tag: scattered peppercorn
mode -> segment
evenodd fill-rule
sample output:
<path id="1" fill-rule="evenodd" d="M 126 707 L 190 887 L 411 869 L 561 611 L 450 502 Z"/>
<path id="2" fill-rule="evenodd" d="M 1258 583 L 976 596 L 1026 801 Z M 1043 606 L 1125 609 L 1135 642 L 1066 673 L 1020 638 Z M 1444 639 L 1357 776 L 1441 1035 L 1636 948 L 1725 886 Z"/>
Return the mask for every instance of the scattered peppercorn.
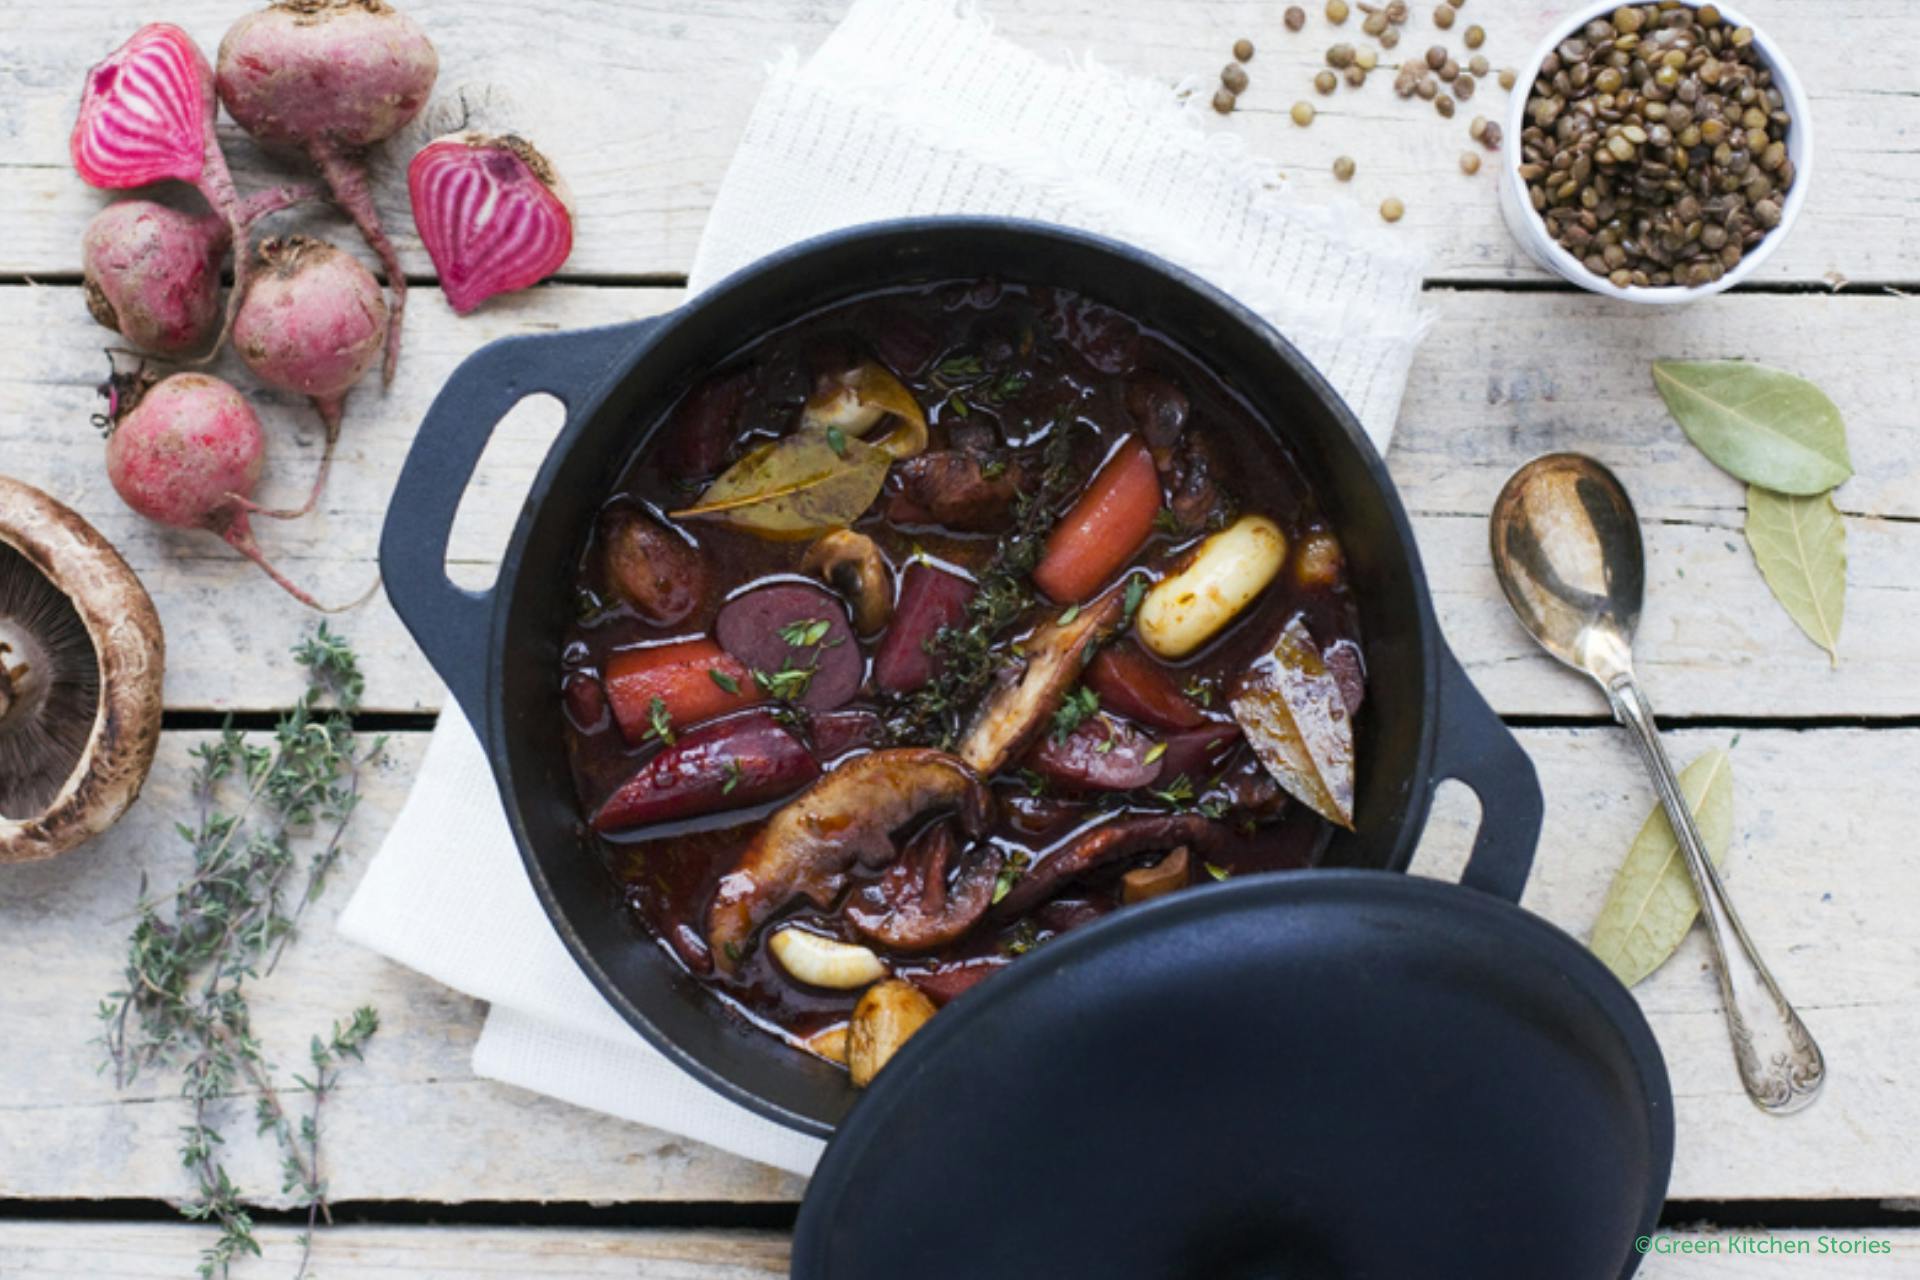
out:
<path id="1" fill-rule="evenodd" d="M 1397 222 L 1403 217 L 1405 210 L 1404 202 L 1396 197 L 1388 197 L 1380 204 L 1380 213 L 1384 220 L 1390 223 Z"/>
<path id="2" fill-rule="evenodd" d="M 1336 179 L 1342 182 L 1350 181 L 1355 171 L 1355 161 L 1349 156 L 1343 155 L 1336 158 L 1331 169 Z"/>
<path id="3" fill-rule="evenodd" d="M 1232 51 L 1234 58 L 1242 62 L 1250 61 L 1254 55 L 1254 45 L 1249 39 L 1241 38 L 1234 43 Z"/>

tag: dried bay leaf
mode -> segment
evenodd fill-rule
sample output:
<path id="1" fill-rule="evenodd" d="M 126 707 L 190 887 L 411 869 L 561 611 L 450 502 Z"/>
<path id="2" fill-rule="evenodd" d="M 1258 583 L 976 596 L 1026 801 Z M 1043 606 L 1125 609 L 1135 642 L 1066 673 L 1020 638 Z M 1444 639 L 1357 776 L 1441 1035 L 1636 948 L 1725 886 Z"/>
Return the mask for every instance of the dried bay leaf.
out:
<path id="1" fill-rule="evenodd" d="M 1657 800 L 1613 881 L 1590 938 L 1590 949 L 1625 985 L 1632 986 L 1659 968 L 1682 943 L 1700 908 L 1684 854 Z M 1713 749 L 1696 759 L 1680 773 L 1681 789 L 1715 866 L 1723 866 L 1733 829 L 1733 789 L 1730 759 L 1726 750 Z"/>
<path id="2" fill-rule="evenodd" d="M 1355 786 L 1354 744 L 1351 718 L 1338 684 L 1302 621 L 1297 618 L 1289 623 L 1268 655 L 1253 662 L 1237 683 L 1228 705 L 1264 767 L 1286 791 L 1332 822 L 1352 830 Z"/>
<path id="3" fill-rule="evenodd" d="M 1751 362 L 1723 361 L 1658 361 L 1651 367 L 1656 388 L 1688 438 L 1718 465 L 1741 480 L 1781 493 L 1805 496 L 1825 492 L 1852 475 L 1843 419 L 1834 403 L 1812 383 L 1783 371 Z"/>
<path id="4" fill-rule="evenodd" d="M 1829 493 L 1800 497 L 1775 493 L 1757 486 L 1749 486 L 1745 535 L 1768 587 L 1805 634 L 1828 651 L 1832 663 L 1836 666 L 1845 599 L 1846 556 L 1844 523 Z"/>
<path id="5" fill-rule="evenodd" d="M 855 438 L 834 437 L 823 431 L 804 430 L 750 451 L 714 481 L 694 506 L 671 513 L 674 518 L 711 518 L 777 542 L 809 538 L 854 523 L 879 496 L 892 456 L 885 450 Z"/>

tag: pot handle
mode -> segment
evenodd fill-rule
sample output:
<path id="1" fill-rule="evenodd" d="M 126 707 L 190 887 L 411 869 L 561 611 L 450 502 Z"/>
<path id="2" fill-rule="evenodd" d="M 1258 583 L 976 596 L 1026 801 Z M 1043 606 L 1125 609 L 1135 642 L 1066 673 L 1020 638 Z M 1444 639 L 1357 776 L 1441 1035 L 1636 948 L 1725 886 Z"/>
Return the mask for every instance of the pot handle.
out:
<path id="1" fill-rule="evenodd" d="M 1543 797 L 1534 764 L 1511 732 L 1485 701 L 1451 652 L 1443 644 L 1441 652 L 1439 734 L 1433 785 L 1450 778 L 1466 784 L 1478 797 L 1482 816 L 1467 865 L 1460 883 L 1517 903 L 1529 875 L 1543 821 Z"/>
<path id="2" fill-rule="evenodd" d="M 494 590 L 474 591 L 455 586 L 446 575 L 446 552 L 457 509 L 479 460 L 500 420 L 525 396 L 545 392 L 564 402 L 570 417 L 598 394 L 612 371 L 621 368 L 661 321 L 657 318 L 578 331 L 510 337 L 483 346 L 455 369 L 427 412 L 401 470 L 384 523 L 379 554 L 382 577 L 391 604 L 475 728 L 483 730 Z"/>

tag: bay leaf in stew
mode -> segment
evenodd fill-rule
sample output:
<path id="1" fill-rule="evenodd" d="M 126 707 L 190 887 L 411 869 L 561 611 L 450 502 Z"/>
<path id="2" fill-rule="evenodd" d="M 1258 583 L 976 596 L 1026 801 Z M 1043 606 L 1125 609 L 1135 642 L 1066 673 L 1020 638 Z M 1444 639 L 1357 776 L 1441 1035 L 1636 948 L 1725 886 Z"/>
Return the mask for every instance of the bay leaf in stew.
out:
<path id="1" fill-rule="evenodd" d="M 1303 622 L 1296 617 L 1283 631 L 1269 654 L 1255 661 L 1237 681 L 1230 700 L 1230 709 L 1265 768 L 1286 791 L 1333 823 L 1352 830 L 1355 783 L 1355 753 L 1351 717 L 1339 687 Z"/>
<path id="2" fill-rule="evenodd" d="M 853 523 L 870 507 L 879 494 L 892 459 L 886 450 L 831 430 L 807 429 L 750 451 L 712 483 L 694 506 L 672 513 L 674 518 L 711 518 L 773 541 L 805 540 Z"/>

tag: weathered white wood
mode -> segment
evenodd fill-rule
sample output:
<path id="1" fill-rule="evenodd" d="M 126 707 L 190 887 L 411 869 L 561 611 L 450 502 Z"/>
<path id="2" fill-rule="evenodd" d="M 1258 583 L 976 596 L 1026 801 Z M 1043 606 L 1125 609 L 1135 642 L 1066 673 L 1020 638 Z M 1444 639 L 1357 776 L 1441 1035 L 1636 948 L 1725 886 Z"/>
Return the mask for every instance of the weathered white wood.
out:
<path id="1" fill-rule="evenodd" d="M 1418 359 L 1390 462 L 1415 524 L 1450 640 L 1500 711 L 1517 714 L 1599 714 L 1598 695 L 1533 650 L 1499 599 L 1485 549 L 1485 515 L 1506 474 L 1537 451 L 1583 448 L 1617 465 L 1641 509 L 1652 564 L 1640 659 L 1656 703 L 1667 715 L 1909 715 L 1920 711 L 1920 650 L 1910 640 L 1920 622 L 1920 438 L 1911 429 L 1905 341 L 1912 303 L 1899 298 L 1734 296 L 1688 313 L 1687 323 L 1638 316 L 1585 296 L 1435 292 L 1440 319 Z M 88 416 L 96 410 L 101 338 L 72 287 L 0 288 L 0 324 L 15 346 L 0 367 L 0 469 L 46 487 L 97 523 L 146 579 L 172 636 L 167 700 L 172 707 L 268 707 L 283 701 L 289 684 L 284 653 L 312 623 L 256 570 L 208 535 L 159 529 L 126 510 L 108 485 Z M 1782 363 L 1822 382 L 1847 412 L 1857 476 L 1838 492 L 1849 521 L 1850 589 L 1838 671 L 1769 597 L 1739 533 L 1744 492 L 1685 441 L 1652 392 L 1646 362 L 1664 354 L 1745 354 Z M 537 290 L 457 320 L 433 291 L 419 291 L 399 380 L 385 396 L 371 383 L 353 393 L 333 477 L 320 513 L 296 524 L 261 521 L 258 537 L 273 557 L 324 600 L 348 601 L 365 591 L 391 486 L 430 399 L 461 357 L 502 334 L 612 322 L 666 310 L 681 296 L 673 290 L 566 287 Z M 459 578 L 486 581 L 559 418 L 552 401 L 524 405 L 501 430 L 468 497 L 452 550 Z M 336 621 L 368 655 L 370 708 L 438 708 L 443 692 L 382 598 Z M 306 406 L 252 389 L 271 438 L 267 499 L 290 500 L 315 462 L 318 425 Z M 230 355 L 218 369 L 253 388 Z"/>
<path id="2" fill-rule="evenodd" d="M 787 1275 L 790 1244 L 784 1235 L 743 1231 L 635 1230 L 342 1226 L 318 1232 L 310 1269 L 319 1276 L 375 1280 L 472 1280 L 478 1276 L 519 1280 L 759 1280 Z M 213 1233 L 209 1228 L 190 1225 L 21 1221 L 0 1224 L 0 1274 L 15 1280 L 61 1280 L 82 1275 L 99 1280 L 174 1280 L 190 1271 Z M 237 1268 L 238 1276 L 289 1274 L 300 1252 L 296 1228 L 273 1226 L 255 1230 L 264 1250 L 261 1262 Z"/>
<path id="3" fill-rule="evenodd" d="M 1716 990 L 1699 937 L 1638 991 L 1666 1054 L 1676 1096 L 1679 1143 L 1671 1195 L 1684 1199 L 1920 1197 L 1920 1094 L 1911 1089 L 1909 1064 L 1920 1054 L 1920 945 L 1908 906 L 1920 893 L 1920 865 L 1906 855 L 1917 817 L 1909 780 L 1920 772 L 1920 730 L 1749 731 L 1734 748 L 1736 837 L 1726 870 L 1744 918 L 1829 1055 L 1833 1080 L 1809 1112 L 1784 1120 L 1763 1116 L 1746 1101 L 1734 1072 Z M 290 1069 L 310 1034 L 364 1001 L 379 1006 L 384 1024 L 363 1065 L 352 1066 L 326 1117 L 328 1178 L 338 1199 L 613 1201 L 793 1199 L 801 1182 L 679 1139 L 475 1079 L 468 1066 L 480 1007 L 333 936 L 329 922 L 394 813 L 418 756 L 420 735 L 404 736 L 390 768 L 371 781 L 339 879 L 280 968 L 255 996 L 256 1025 L 265 1044 Z M 48 865 L 0 868 L 0 971 L 27 978 L 0 986 L 0 1026 L 33 1030 L 0 1038 L 0 1198 L 178 1198 L 185 1189 L 175 1153 L 183 1110 L 171 1080 L 144 1081 L 123 1094 L 98 1072 L 94 1005 L 115 982 L 139 870 L 165 886 L 181 873 L 185 853 L 172 833 L 191 735 L 169 734 L 148 793 L 123 825 L 93 846 Z M 1549 816 L 1526 905 L 1583 937 L 1614 869 L 1652 800 L 1635 758 L 1616 731 L 1595 728 L 1522 733 L 1541 771 Z M 1445 790 L 1417 869 L 1452 876 L 1476 819 L 1471 801 Z M 238 1107 L 232 1168 L 250 1196 L 272 1203 L 279 1178 L 267 1150 L 240 1136 L 251 1127 Z M 1735 735 L 1695 730 L 1673 735 L 1681 761 Z"/>
<path id="4" fill-rule="evenodd" d="M 750 1280 L 787 1274 L 790 1241 L 773 1233 L 705 1231 L 340 1226 L 319 1233 L 312 1263 L 317 1274 L 359 1280 L 460 1280 L 495 1276 L 550 1280 Z M 1638 1274 L 1644 1280 L 1737 1280 L 1790 1274 L 1815 1280 L 1903 1274 L 1920 1263 L 1920 1230 L 1734 1231 L 1692 1227 L 1660 1233 L 1666 1253 L 1651 1252 Z M 63 1280 L 81 1273 L 99 1280 L 170 1280 L 187 1272 L 209 1235 L 207 1228 L 182 1225 L 28 1221 L 0 1223 L 0 1273 L 21 1280 Z M 295 1229 L 271 1226 L 257 1231 L 266 1253 L 260 1271 L 298 1255 Z M 1884 1241 L 1885 1253 L 1842 1253 Z M 1745 1252 L 1757 1248 L 1780 1249 L 1773 1253 Z"/>
<path id="5" fill-rule="evenodd" d="M 443 62 L 432 121 L 407 130 L 376 157 L 377 200 L 413 272 L 431 269 L 411 230 L 404 187 L 404 160 L 432 132 L 456 125 L 467 103 L 482 124 L 519 130 L 548 151 L 577 194 L 581 220 L 570 274 L 606 277 L 685 273 L 715 192 L 768 65 L 783 48 L 813 49 L 845 7 L 841 0 L 695 0 L 691 3 L 522 5 L 508 0 L 415 0 L 405 7 L 432 33 Z M 1424 103 L 1395 98 L 1388 69 L 1362 89 L 1320 99 L 1309 84 L 1334 40 L 1363 41 L 1357 18 L 1334 29 L 1313 4 L 1307 30 L 1288 34 L 1270 0 L 1227 0 L 1174 8 L 1159 0 L 996 0 L 983 6 L 1008 36 L 1060 57 L 1078 54 L 1169 84 L 1191 80 L 1203 105 L 1236 37 L 1249 36 L 1258 48 L 1240 110 L 1225 121 L 1198 104 L 1208 127 L 1239 135 L 1274 167 L 1275 182 L 1307 199 L 1351 197 L 1366 218 L 1385 195 L 1400 195 L 1409 206 L 1398 232 L 1431 246 L 1434 274 L 1453 279 L 1541 279 L 1499 223 L 1491 163 L 1472 179 L 1457 169 L 1472 114 L 1497 118 L 1506 95 L 1491 81 L 1449 122 Z M 1920 155 L 1906 142 L 1920 122 L 1911 74 L 1920 10 L 1864 0 L 1755 0 L 1746 7 L 1788 51 L 1812 96 L 1821 146 L 1814 188 L 1802 221 L 1760 279 L 1814 281 L 1835 270 L 1857 280 L 1910 281 L 1920 277 L 1920 241 L 1901 232 L 1914 216 Z M 105 197 L 84 187 L 67 164 L 67 141 L 84 69 L 154 13 L 132 0 L 78 0 L 15 18 L 0 113 L 0 274 L 77 273 L 79 227 Z M 1485 51 L 1496 67 L 1518 64 L 1565 6 L 1522 0 L 1477 0 L 1472 16 L 1489 32 Z M 211 53 L 239 8 L 219 0 L 181 0 L 166 11 Z M 1385 68 L 1440 41 L 1460 54 L 1465 22 L 1439 33 L 1420 4 Z M 225 128 L 242 188 L 280 181 L 292 166 L 262 160 L 230 125 Z M 1359 174 L 1348 187 L 1333 183 L 1328 166 L 1342 152 L 1357 158 Z M 1286 112 L 1300 98 L 1320 108 L 1311 129 L 1293 127 Z"/>
<path id="6" fill-rule="evenodd" d="M 309 1037 L 364 1003 L 378 1007 L 383 1023 L 362 1064 L 350 1065 L 339 1093 L 326 1103 L 324 1162 L 334 1197 L 342 1199 L 641 1201 L 786 1199 L 798 1193 L 799 1180 L 666 1134 L 595 1115 L 475 1077 L 469 1065 L 484 1007 L 336 936 L 331 923 L 414 778 L 425 735 L 396 737 L 388 765 L 369 778 L 339 875 L 276 972 L 257 986 L 255 1028 L 282 1073 L 301 1070 Z M 156 889 L 178 882 L 188 858 L 170 823 L 186 815 L 187 750 L 200 736 L 169 734 L 139 806 L 113 833 L 61 861 L 8 868 L 0 880 L 0 972 L 16 975 L 0 999 L 0 1152 L 0 1198 L 180 1197 L 187 1192 L 176 1150 L 185 1114 L 172 1073 L 139 1080 L 122 1093 L 104 1073 L 94 1010 L 100 997 L 119 985 L 140 873 L 148 872 Z M 255 1197 L 278 1203 L 279 1172 L 270 1145 L 252 1141 L 251 1103 L 236 1109 L 227 1130 L 232 1174 Z"/>

